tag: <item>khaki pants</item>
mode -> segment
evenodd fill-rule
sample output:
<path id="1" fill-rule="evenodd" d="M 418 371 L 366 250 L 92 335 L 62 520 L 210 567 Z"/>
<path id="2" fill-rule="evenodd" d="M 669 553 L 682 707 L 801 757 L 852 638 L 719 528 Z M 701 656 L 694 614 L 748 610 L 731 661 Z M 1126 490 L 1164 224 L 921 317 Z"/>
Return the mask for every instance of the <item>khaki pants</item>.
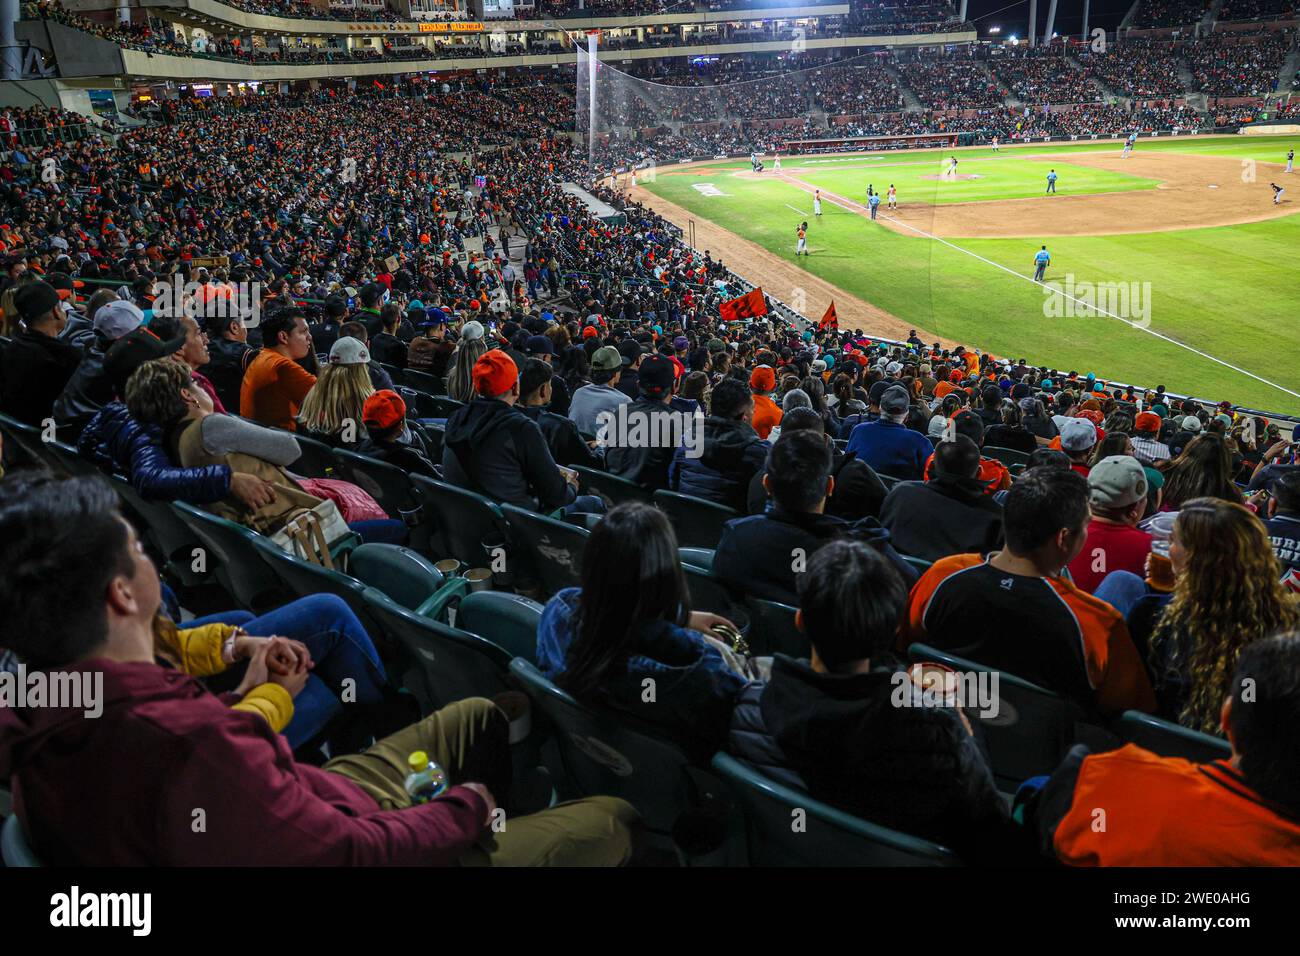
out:
<path id="1" fill-rule="evenodd" d="M 505 801 L 511 777 L 508 722 L 502 711 L 488 699 L 474 698 L 454 703 L 380 741 L 363 753 L 334 758 L 324 768 L 347 777 L 371 795 L 383 810 L 405 809 L 413 805 L 404 787 L 409 754 L 420 749 L 444 769 L 451 784 L 478 782 L 486 785 L 498 801 Z M 464 866 L 617 866 L 629 860 L 640 818 L 632 805 L 613 797 L 593 797 L 561 804 L 533 815 L 504 818 L 501 833 L 488 828 L 479 840 L 459 861 Z"/>

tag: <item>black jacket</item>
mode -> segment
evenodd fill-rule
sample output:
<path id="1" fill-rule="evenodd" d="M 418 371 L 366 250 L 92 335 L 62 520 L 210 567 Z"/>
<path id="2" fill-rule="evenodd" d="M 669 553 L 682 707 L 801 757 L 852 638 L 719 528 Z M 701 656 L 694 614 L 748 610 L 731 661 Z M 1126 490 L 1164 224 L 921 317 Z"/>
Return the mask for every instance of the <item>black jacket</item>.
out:
<path id="1" fill-rule="evenodd" d="M 1001 423 L 990 426 L 986 429 L 984 437 L 985 446 L 1004 448 L 1021 451 L 1029 454 L 1038 449 L 1038 445 L 1035 435 L 1023 427 L 1010 426 Z"/>
<path id="2" fill-rule="evenodd" d="M 838 538 L 849 538 L 864 541 L 889 557 L 909 588 L 917 578 L 917 572 L 899 556 L 889 543 L 889 534 L 873 517 L 851 522 L 825 514 L 787 512 L 773 502 L 766 513 L 731 520 L 726 524 L 713 561 L 712 572 L 727 587 L 739 593 L 792 605 L 797 605 L 795 549 L 799 549 L 804 562 L 825 543 Z"/>
<path id="3" fill-rule="evenodd" d="M 59 428 L 78 434 L 98 411 L 113 401 L 116 396 L 113 383 L 104 370 L 104 354 L 103 341 L 96 337 L 91 347 L 86 350 L 81 361 L 53 406 L 53 416 Z"/>
<path id="4" fill-rule="evenodd" d="M 770 443 L 759 438 L 750 424 L 741 421 L 710 416 L 704 419 L 701 430 L 702 450 L 698 457 L 687 454 L 687 448 L 678 449 L 673 458 L 668 487 L 672 490 L 702 498 L 744 512 L 746 508 L 750 484 L 753 476 L 764 468 Z"/>
<path id="5" fill-rule="evenodd" d="M 665 489 L 669 487 L 669 471 L 676 451 L 682 440 L 679 427 L 673 427 L 681 418 L 664 403 L 638 398 L 626 406 L 628 434 L 619 436 L 617 428 L 611 428 L 605 455 L 606 469 L 611 473 L 651 490 Z"/>
<path id="6" fill-rule="evenodd" d="M 209 340 L 209 362 L 198 370 L 212 382 L 223 405 L 228 409 L 238 410 L 240 406 L 240 394 L 244 373 L 260 351 L 242 342 L 220 338 Z"/>
<path id="7" fill-rule="evenodd" d="M 442 467 L 445 481 L 526 509 L 548 513 L 573 500 L 574 493 L 559 471 L 538 425 L 515 407 L 496 399 L 477 398 L 455 411 L 446 422 Z"/>
<path id="8" fill-rule="evenodd" d="M 841 453 L 837 449 L 834 453 L 831 474 L 835 482 L 834 491 L 826 503 L 826 513 L 851 521 L 866 517 L 878 517 L 888 490 L 871 467 L 856 457 L 856 453 Z M 748 496 L 748 513 L 761 514 L 767 509 L 769 498 L 761 482 L 767 471 L 761 470 L 751 480 Z"/>
<path id="9" fill-rule="evenodd" d="M 777 654 L 768 683 L 748 685 L 733 711 L 728 751 L 763 774 L 864 819 L 945 845 L 969 859 L 1004 855 L 1001 842 L 1012 826 L 986 761 L 954 710 L 941 707 L 897 706 L 907 688 L 906 675 L 889 664 L 862 674 L 837 675 L 816 673 L 808 663 Z"/>
<path id="10" fill-rule="evenodd" d="M 429 456 L 428 450 L 421 436 L 407 427 L 401 435 L 394 439 L 381 440 L 368 436 L 359 443 L 356 448 L 357 453 L 378 459 L 412 474 L 417 474 L 436 479 L 440 478 Z"/>
<path id="11" fill-rule="evenodd" d="M 320 354 L 328 354 L 339 337 L 341 324 L 328 318 L 319 322 L 309 324 L 308 330 L 313 342 L 313 350 Z M 238 407 L 237 403 L 234 407 Z"/>
<path id="12" fill-rule="evenodd" d="M 881 523 L 890 531 L 892 543 L 902 553 L 931 561 L 956 554 L 975 553 L 986 554 L 1001 547 L 1003 538 L 1002 507 L 984 493 L 983 484 L 977 479 L 961 479 L 938 474 L 929 482 L 903 482 L 891 489 L 883 504 L 880 515 Z"/>
<path id="13" fill-rule="evenodd" d="M 82 350 L 64 341 L 31 331 L 25 331 L 14 338 L 0 356 L 0 389 L 0 410 L 26 424 L 39 427 L 44 419 L 51 417 L 54 405 L 82 359 Z"/>
<path id="14" fill-rule="evenodd" d="M 406 368 L 408 347 L 399 337 L 385 332 L 379 332 L 372 340 L 370 344 L 371 355 L 376 362 L 401 368 Z"/>
<path id="15" fill-rule="evenodd" d="M 533 406 L 517 406 L 522 413 L 537 423 L 541 430 L 551 454 L 556 462 L 565 465 L 599 468 L 603 465 L 601 459 L 582 438 L 575 423 L 571 419 L 555 413 L 549 407 Z"/>

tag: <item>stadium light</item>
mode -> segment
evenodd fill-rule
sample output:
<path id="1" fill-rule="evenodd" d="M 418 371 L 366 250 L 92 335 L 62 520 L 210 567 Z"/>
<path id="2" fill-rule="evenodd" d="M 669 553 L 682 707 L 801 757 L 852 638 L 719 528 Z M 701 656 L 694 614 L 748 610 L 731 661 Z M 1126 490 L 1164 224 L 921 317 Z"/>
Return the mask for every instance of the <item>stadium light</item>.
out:
<path id="1" fill-rule="evenodd" d="M 989 28 L 989 34 L 1000 34 L 1001 30 L 1001 26 L 993 26 Z"/>

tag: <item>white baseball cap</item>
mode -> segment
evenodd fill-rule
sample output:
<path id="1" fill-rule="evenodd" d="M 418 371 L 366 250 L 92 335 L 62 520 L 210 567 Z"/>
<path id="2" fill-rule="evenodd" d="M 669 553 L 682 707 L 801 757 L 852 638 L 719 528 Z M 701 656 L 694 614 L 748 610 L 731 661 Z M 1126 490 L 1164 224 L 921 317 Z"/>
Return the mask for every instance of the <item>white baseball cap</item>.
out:
<path id="1" fill-rule="evenodd" d="M 460 336 L 463 341 L 474 341 L 484 338 L 485 330 L 481 322 L 474 320 L 465 323 L 461 329 Z"/>
<path id="2" fill-rule="evenodd" d="M 122 299 L 118 299 L 109 302 L 99 308 L 95 313 L 93 321 L 93 329 L 109 341 L 116 341 L 140 326 L 144 320 L 143 312 L 132 302 Z"/>
<path id="3" fill-rule="evenodd" d="M 354 365 L 367 364 L 371 361 L 368 348 L 361 340 L 348 336 L 340 336 L 331 348 L 329 355 L 330 364 Z"/>

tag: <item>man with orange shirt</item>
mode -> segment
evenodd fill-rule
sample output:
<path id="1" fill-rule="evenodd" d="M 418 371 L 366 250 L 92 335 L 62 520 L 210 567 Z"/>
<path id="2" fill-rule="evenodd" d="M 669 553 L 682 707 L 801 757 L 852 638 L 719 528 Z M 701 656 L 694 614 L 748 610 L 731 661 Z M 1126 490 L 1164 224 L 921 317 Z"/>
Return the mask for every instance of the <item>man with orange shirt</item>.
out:
<path id="1" fill-rule="evenodd" d="M 978 478 L 984 485 L 986 494 L 991 495 L 1011 487 L 1012 481 L 1009 470 L 1003 462 L 980 455 Z M 978 415 L 968 410 L 964 410 L 953 415 L 951 419 L 955 434 L 968 436 L 981 450 L 984 445 L 984 426 Z M 932 453 L 925 463 L 923 477 L 926 482 L 930 481 L 933 468 L 934 456 Z"/>
<path id="2" fill-rule="evenodd" d="M 1300 866 L 1300 738 L 1294 730 L 1300 723 L 1300 635 L 1290 633 L 1255 642 L 1243 649 L 1222 707 L 1221 726 L 1231 748 L 1231 757 L 1204 764 L 1160 756 L 1133 745 L 1091 756 L 1085 746 L 1075 746 L 1031 804 L 1029 818 L 1044 853 L 1072 866 Z"/>
<path id="3" fill-rule="evenodd" d="M 1152 711 L 1156 702 L 1147 674 L 1120 614 L 1109 605 L 1078 589 L 1060 573 L 1084 546 L 1090 514 L 1088 482 L 1072 471 L 1041 467 L 1028 470 L 1014 483 L 1004 502 L 1003 527 L 1007 547 L 984 558 L 977 554 L 958 555 L 935 562 L 913 588 L 899 646 L 902 651 L 912 642 L 924 643 L 1026 679 L 1075 700 L 1090 711 L 1113 715 L 1128 709 Z"/>
<path id="4" fill-rule="evenodd" d="M 949 373 L 947 378 L 939 381 L 936 386 L 934 392 L 935 399 L 941 399 L 950 393 L 959 390 L 961 381 L 963 380 L 963 373 L 959 369 L 954 369 Z"/>
<path id="5" fill-rule="evenodd" d="M 753 370 L 750 379 L 750 386 L 753 393 L 754 410 L 752 426 L 760 439 L 767 440 L 773 428 L 781 423 L 782 409 L 772 400 L 771 395 L 776 389 L 775 371 L 769 365 L 760 365 Z"/>
<path id="6" fill-rule="evenodd" d="M 264 425 L 293 431 L 301 404 L 316 381 L 316 377 L 302 368 L 297 362 L 310 353 L 312 341 L 305 318 L 299 309 L 282 309 L 262 322 L 263 349 L 248 367 L 243 377 L 240 394 L 240 416 Z"/>

